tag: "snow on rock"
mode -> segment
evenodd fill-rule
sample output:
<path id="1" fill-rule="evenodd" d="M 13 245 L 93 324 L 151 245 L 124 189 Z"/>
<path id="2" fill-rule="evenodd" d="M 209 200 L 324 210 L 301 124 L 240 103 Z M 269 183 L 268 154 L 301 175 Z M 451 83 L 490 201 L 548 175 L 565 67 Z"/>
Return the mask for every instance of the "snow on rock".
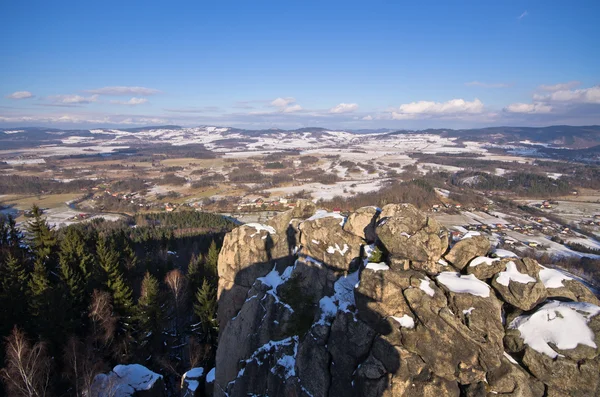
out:
<path id="1" fill-rule="evenodd" d="M 471 238 L 475 236 L 480 236 L 481 234 L 479 232 L 475 231 L 469 231 L 460 239 L 463 240 Z"/>
<path id="2" fill-rule="evenodd" d="M 343 248 L 340 248 L 338 244 L 336 243 L 335 242 L 335 247 L 331 246 L 330 245 L 327 249 L 327 251 L 329 254 L 333 254 L 337 252 L 341 255 L 344 256 L 349 249 L 349 246 L 346 244 L 344 244 Z"/>
<path id="3" fill-rule="evenodd" d="M 206 382 L 209 383 L 210 383 L 214 382 L 215 378 L 215 368 L 212 368 L 207 374 L 206 378 Z"/>
<path id="4" fill-rule="evenodd" d="M 130 397 L 139 391 L 147 391 L 157 387 L 157 383 L 162 380 L 162 376 L 151 371 L 142 365 L 135 364 L 129 365 L 118 365 L 108 374 L 98 374 L 94 379 L 92 386 L 92 392 L 94 396 L 103 397 Z"/>
<path id="5" fill-rule="evenodd" d="M 490 258 L 481 256 L 473 259 L 469 265 L 470 267 L 474 267 L 482 264 L 489 265 L 490 265 L 499 260 L 501 259 L 496 258 Z"/>
<path id="6" fill-rule="evenodd" d="M 376 263 L 371 262 L 366 265 L 367 270 L 368 269 L 370 269 L 376 272 L 379 271 L 384 271 L 389 270 L 389 266 L 384 262 Z"/>
<path id="7" fill-rule="evenodd" d="M 496 249 L 494 252 L 495 255 L 499 258 L 507 258 L 518 257 L 516 254 L 510 251 L 502 249 Z"/>
<path id="8" fill-rule="evenodd" d="M 464 315 L 470 315 L 475 308 L 473 307 L 471 307 L 467 309 L 462 311 Z"/>
<path id="9" fill-rule="evenodd" d="M 276 302 L 281 304 L 287 308 L 290 312 L 294 312 L 293 311 L 292 307 L 280 300 L 279 296 L 277 294 L 277 289 L 280 285 L 284 283 L 290 278 L 295 266 L 296 265 L 289 266 L 284 270 L 282 274 L 277 271 L 275 265 L 273 268 L 266 276 L 256 279 L 263 284 L 267 286 L 271 287 L 266 293 L 274 297 Z"/>
<path id="10" fill-rule="evenodd" d="M 419 288 L 420 289 L 426 293 L 428 295 L 432 297 L 434 296 L 435 292 L 431 287 L 430 284 L 430 280 L 428 277 L 427 279 L 421 280 L 421 282 Z"/>
<path id="11" fill-rule="evenodd" d="M 508 353 L 504 352 L 504 357 L 508 359 L 512 364 L 519 365 L 517 361 L 511 356 Z"/>
<path id="12" fill-rule="evenodd" d="M 334 295 L 322 297 L 319 303 L 321 311 L 321 316 L 317 324 L 325 325 L 330 323 L 339 310 L 345 312 L 352 312 L 350 308 L 355 306 L 354 289 L 359 280 L 359 271 L 356 271 L 345 276 L 340 277 L 334 284 Z"/>
<path id="13" fill-rule="evenodd" d="M 272 357 L 281 350 L 289 346 L 293 345 L 293 355 L 282 355 L 278 359 L 275 365 L 270 369 L 273 374 L 282 374 L 284 379 L 295 376 L 295 365 L 299 340 L 299 336 L 293 336 L 277 341 L 271 340 L 256 350 L 249 359 L 245 360 L 246 364 L 248 364 L 254 361 L 260 365 L 267 357 Z M 238 372 L 238 377 L 243 376 L 245 368 L 243 368 Z"/>
<path id="14" fill-rule="evenodd" d="M 553 358 L 562 356 L 553 349 L 550 344 L 561 350 L 574 349 L 580 344 L 595 348 L 597 347 L 594 341 L 594 334 L 587 324 L 591 318 L 600 313 L 600 307 L 588 303 L 578 302 L 565 302 L 550 300 L 532 314 L 519 316 L 510 323 L 509 328 L 518 330 L 525 343 L 537 352 L 545 354 Z"/>
<path id="15" fill-rule="evenodd" d="M 529 274 L 520 273 L 517 268 L 515 262 L 511 261 L 506 264 L 506 270 L 502 272 L 498 273 L 498 276 L 496 280 L 500 285 L 508 286 L 511 281 L 520 283 L 525 284 L 531 283 L 535 283 L 536 279 L 528 275 Z"/>
<path id="16" fill-rule="evenodd" d="M 255 235 L 260 233 L 262 231 L 266 231 L 271 234 L 276 234 L 276 230 L 273 227 L 266 225 L 258 223 L 249 223 L 242 225 L 244 226 L 253 228 L 257 231 L 249 237 L 254 237 Z"/>
<path id="17" fill-rule="evenodd" d="M 438 260 L 438 264 L 439 264 L 446 267 L 447 266 L 449 266 L 448 262 L 445 260 L 441 258 Z"/>
<path id="18" fill-rule="evenodd" d="M 442 272 L 437 277 L 437 281 L 441 283 L 451 291 L 457 293 L 468 293 L 476 296 L 485 297 L 489 297 L 490 291 L 490 287 L 485 283 L 479 280 L 473 275 L 461 275 L 456 272 Z"/>
<path id="19" fill-rule="evenodd" d="M 565 275 L 559 271 L 554 269 L 547 268 L 541 265 L 539 266 L 543 269 L 539 271 L 539 276 L 541 280 L 545 287 L 550 289 L 555 288 L 559 288 L 564 287 L 563 281 L 570 280 L 574 280 L 570 277 Z"/>
<path id="20" fill-rule="evenodd" d="M 406 314 L 401 317 L 397 317 L 393 316 L 390 317 L 399 323 L 401 327 L 412 329 L 415 327 L 415 323 L 413 318 Z"/>
<path id="21" fill-rule="evenodd" d="M 340 226 L 343 226 L 347 218 L 338 213 L 333 212 L 329 212 L 325 210 L 317 210 L 314 215 L 307 219 L 309 221 L 320 219 L 328 217 L 338 218 L 341 219 L 340 224 Z"/>
<path id="22" fill-rule="evenodd" d="M 200 367 L 196 367 L 198 368 L 193 368 L 188 371 L 184 374 L 182 378 L 182 382 L 181 386 L 183 390 L 187 389 L 191 392 L 195 392 L 198 388 L 200 381 L 204 373 L 204 368 Z"/>

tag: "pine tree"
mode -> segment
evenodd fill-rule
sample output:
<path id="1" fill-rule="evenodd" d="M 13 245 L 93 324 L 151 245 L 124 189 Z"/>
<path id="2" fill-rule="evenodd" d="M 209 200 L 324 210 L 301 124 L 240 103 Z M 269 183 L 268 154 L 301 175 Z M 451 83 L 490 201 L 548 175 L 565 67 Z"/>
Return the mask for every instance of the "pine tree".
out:
<path id="1" fill-rule="evenodd" d="M 5 334 L 16 324 L 23 326 L 28 318 L 27 311 L 27 294 L 28 280 L 29 276 L 22 262 L 15 257 L 9 254 L 4 264 L 2 274 L 0 299 L 2 308 L 2 317 L 0 327 L 0 333 Z"/>
<path id="2" fill-rule="evenodd" d="M 55 255 L 56 251 L 56 237 L 54 231 L 48 225 L 46 221 L 42 217 L 42 210 L 34 204 L 31 211 L 34 218 L 27 223 L 27 231 L 29 235 L 29 242 L 35 256 L 35 260 L 43 265 L 47 271 L 51 271 L 55 269 L 56 263 L 56 259 Z"/>
<path id="3" fill-rule="evenodd" d="M 132 296 L 132 292 L 125 282 L 119 267 L 119 255 L 114 249 L 114 245 L 104 239 L 100 238 L 97 245 L 97 253 L 99 265 L 103 271 L 103 283 L 111 294 L 115 308 L 121 315 L 128 315 L 133 305 Z"/>
<path id="4" fill-rule="evenodd" d="M 192 255 L 188 267 L 187 276 L 189 285 L 191 291 L 196 291 L 201 285 L 202 277 L 202 273 L 201 275 L 203 265 L 201 256 Z"/>
<path id="5" fill-rule="evenodd" d="M 194 307 L 194 312 L 198 317 L 202 325 L 206 337 L 210 340 L 218 331 L 218 324 L 216 320 L 216 313 L 217 305 L 215 288 L 205 279 L 203 282 L 202 287 L 197 290 L 195 297 Z"/>
<path id="6" fill-rule="evenodd" d="M 52 290 L 45 264 L 37 258 L 34 263 L 34 268 L 28 283 L 29 307 L 30 314 L 35 321 L 35 330 L 41 335 L 47 335 L 51 333 L 51 329 L 52 320 L 51 316 L 52 308 Z"/>
<path id="7" fill-rule="evenodd" d="M 214 240 L 213 240 L 210 245 L 208 252 L 206 256 L 205 265 L 205 273 L 206 271 L 205 277 L 211 278 L 211 281 L 215 281 L 218 277 L 217 272 L 218 258 L 219 254 L 219 250 Z"/>
<path id="8" fill-rule="evenodd" d="M 141 294 L 138 302 L 136 316 L 138 327 L 138 340 L 141 351 L 145 353 L 150 352 L 157 356 L 162 345 L 162 333 L 164 322 L 164 313 L 161 301 L 159 283 L 157 279 L 147 272 L 142 282 L 141 289 Z"/>

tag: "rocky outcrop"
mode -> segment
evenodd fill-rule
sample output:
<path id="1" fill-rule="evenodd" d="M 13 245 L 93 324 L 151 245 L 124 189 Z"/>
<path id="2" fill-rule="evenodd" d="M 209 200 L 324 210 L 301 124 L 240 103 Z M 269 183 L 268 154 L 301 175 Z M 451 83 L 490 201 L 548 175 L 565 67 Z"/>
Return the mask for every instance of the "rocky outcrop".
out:
<path id="1" fill-rule="evenodd" d="M 220 287 L 219 320 L 222 325 L 216 361 L 214 395 L 235 397 L 251 395 L 324 397 L 329 396 L 470 396 L 474 397 L 498 395 L 525 397 L 598 395 L 600 391 L 600 308 L 594 295 L 578 282 L 556 270 L 545 268 L 529 259 L 486 257 L 491 246 L 478 235 L 455 243 L 448 252 L 448 233 L 436 221 L 409 205 L 387 205 L 380 210 L 368 206 L 346 216 L 318 210 L 306 202 L 294 210 L 279 215 L 267 225 L 242 226 L 226 236 L 219 264 Z"/>
<path id="2" fill-rule="evenodd" d="M 100 374 L 96 375 L 91 387 L 91 395 L 99 397 L 162 397 L 166 396 L 163 376 L 155 373 L 143 366 L 138 364 L 133 364 L 129 365 L 116 365 L 113 370 L 107 374 Z"/>
<path id="3" fill-rule="evenodd" d="M 453 265 L 457 269 L 461 270 L 474 258 L 486 255 L 490 249 L 490 242 L 485 236 L 477 235 L 459 241 L 453 246 L 449 253 L 445 255 L 445 259 Z"/>

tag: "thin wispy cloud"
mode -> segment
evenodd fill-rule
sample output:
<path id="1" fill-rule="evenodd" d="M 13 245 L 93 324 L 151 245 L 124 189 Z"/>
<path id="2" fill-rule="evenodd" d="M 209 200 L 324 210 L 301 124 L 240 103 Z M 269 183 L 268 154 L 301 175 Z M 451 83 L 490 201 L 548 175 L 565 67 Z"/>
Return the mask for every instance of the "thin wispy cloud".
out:
<path id="1" fill-rule="evenodd" d="M 579 81 L 570 81 L 570 82 L 554 84 L 552 85 L 541 85 L 537 88 L 543 91 L 547 91 L 552 92 L 560 91 L 569 90 L 578 86 L 581 84 Z"/>
<path id="2" fill-rule="evenodd" d="M 134 95 L 147 96 L 157 94 L 161 92 L 161 91 L 152 88 L 133 86 L 109 86 L 85 91 L 91 94 L 114 96 L 123 96 Z"/>
<path id="3" fill-rule="evenodd" d="M 88 97 L 86 97 L 79 95 L 56 95 L 48 97 L 53 103 L 64 104 L 72 104 L 70 105 L 79 104 L 88 104 L 97 101 L 99 96 L 95 94 Z"/>
<path id="4" fill-rule="evenodd" d="M 113 100 L 109 101 L 113 104 L 116 104 L 134 106 L 144 104 L 148 102 L 148 99 L 144 98 L 142 98 L 132 97 L 132 98 L 126 101 L 117 100 Z"/>
<path id="5" fill-rule="evenodd" d="M 6 96 L 6 98 L 11 99 L 19 100 L 24 99 L 26 99 L 34 97 L 34 96 L 31 92 L 27 91 L 19 91 L 15 92 Z"/>
<path id="6" fill-rule="evenodd" d="M 513 84 L 503 83 L 488 83 L 477 81 L 471 81 L 473 82 L 469 82 L 465 83 L 465 86 L 479 87 L 484 88 L 505 88 L 513 86 L 511 85 Z"/>
<path id="7" fill-rule="evenodd" d="M 526 17 L 528 15 L 528 11 L 525 11 L 517 17 L 517 21 L 518 19 L 519 21 Z"/>
<path id="8" fill-rule="evenodd" d="M 339 114 L 344 113 L 348 113 L 353 112 L 357 110 L 359 106 L 355 103 L 340 103 L 340 104 L 330 109 L 329 112 L 332 113 Z"/>

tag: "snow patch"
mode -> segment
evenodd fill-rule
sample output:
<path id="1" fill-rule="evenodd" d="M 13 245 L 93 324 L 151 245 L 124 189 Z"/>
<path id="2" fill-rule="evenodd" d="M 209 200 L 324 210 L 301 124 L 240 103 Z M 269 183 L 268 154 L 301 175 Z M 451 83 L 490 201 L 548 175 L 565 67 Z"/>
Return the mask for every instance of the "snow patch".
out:
<path id="1" fill-rule="evenodd" d="M 594 341 L 594 333 L 587 325 L 591 318 L 600 313 L 600 307 L 585 302 L 564 302 L 551 300 L 532 314 L 519 316 L 510 323 L 509 328 L 518 330 L 525 343 L 538 352 L 554 358 L 562 356 L 553 349 L 550 344 L 561 350 L 567 350 L 574 349 L 580 344 L 595 348 L 597 347 Z"/>
<path id="2" fill-rule="evenodd" d="M 343 226 L 347 218 L 343 216 L 338 213 L 333 212 L 329 212 L 325 210 L 317 210 L 314 215 L 307 219 L 307 221 L 310 221 L 324 218 L 331 217 L 341 219 L 340 224 L 340 226 Z"/>
<path id="3" fill-rule="evenodd" d="M 327 252 L 330 254 L 335 254 L 333 253 L 339 252 L 342 256 L 346 254 L 346 253 L 349 249 L 349 246 L 346 244 L 345 243 L 343 248 L 340 248 L 338 244 L 336 243 L 335 242 L 335 247 L 331 246 L 330 245 L 327 249 Z"/>
<path id="4" fill-rule="evenodd" d="M 129 397 L 138 391 L 149 390 L 153 388 L 156 382 L 163 378 L 162 376 L 151 371 L 142 365 L 135 364 L 129 365 L 118 365 L 108 374 L 98 374 L 94 379 L 92 390 L 99 395 L 110 395 L 112 397 Z"/>
<path id="5" fill-rule="evenodd" d="M 431 286 L 430 285 L 430 279 L 427 278 L 427 279 L 421 281 L 419 288 L 420 289 L 426 293 L 428 295 L 432 297 L 434 296 L 435 292 Z"/>
<path id="6" fill-rule="evenodd" d="M 258 223 L 248 223 L 243 225 L 245 226 L 254 228 L 257 231 L 249 237 L 254 237 L 255 235 L 260 233 L 262 231 L 266 231 L 271 234 L 276 234 L 276 230 L 273 227 L 266 225 Z"/>
<path id="7" fill-rule="evenodd" d="M 437 276 L 437 280 L 448 288 L 451 292 L 460 293 L 468 293 L 476 296 L 485 297 L 489 297 L 490 289 L 487 284 L 479 280 L 473 275 L 461 275 L 455 272 L 442 272 Z"/>
<path id="8" fill-rule="evenodd" d="M 473 307 L 469 307 L 471 308 L 462 311 L 464 315 L 470 315 L 475 308 Z"/>
<path id="9" fill-rule="evenodd" d="M 541 280 L 545 287 L 550 289 L 564 287 L 563 281 L 570 280 L 574 280 L 570 277 L 565 275 L 559 271 L 554 269 L 547 268 L 541 265 L 539 266 L 543 269 L 539 271 L 539 276 Z"/>
<path id="10" fill-rule="evenodd" d="M 501 285 L 508 286 L 511 281 L 520 283 L 525 284 L 531 283 L 535 283 L 536 279 L 528 275 L 529 274 L 520 273 L 517 268 L 515 262 L 511 261 L 506 264 L 506 270 L 498 274 L 496 281 Z"/>
<path id="11" fill-rule="evenodd" d="M 369 262 L 366 266 L 367 269 L 370 269 L 374 271 L 375 272 L 380 271 L 384 271 L 389 270 L 389 266 L 384 262 L 376 263 Z"/>
<path id="12" fill-rule="evenodd" d="M 401 317 L 397 317 L 393 316 L 390 317 L 399 323 L 401 327 L 412 329 L 415 327 L 415 323 L 413 318 L 406 314 Z"/>
<path id="13" fill-rule="evenodd" d="M 484 257 L 480 256 L 473 259 L 469 265 L 471 267 L 475 267 L 482 264 L 488 265 L 492 265 L 495 262 L 501 260 L 497 258 L 492 258 Z"/>
<path id="14" fill-rule="evenodd" d="M 516 254 L 510 251 L 502 249 L 496 249 L 494 252 L 495 255 L 499 258 L 507 258 L 518 257 Z"/>

